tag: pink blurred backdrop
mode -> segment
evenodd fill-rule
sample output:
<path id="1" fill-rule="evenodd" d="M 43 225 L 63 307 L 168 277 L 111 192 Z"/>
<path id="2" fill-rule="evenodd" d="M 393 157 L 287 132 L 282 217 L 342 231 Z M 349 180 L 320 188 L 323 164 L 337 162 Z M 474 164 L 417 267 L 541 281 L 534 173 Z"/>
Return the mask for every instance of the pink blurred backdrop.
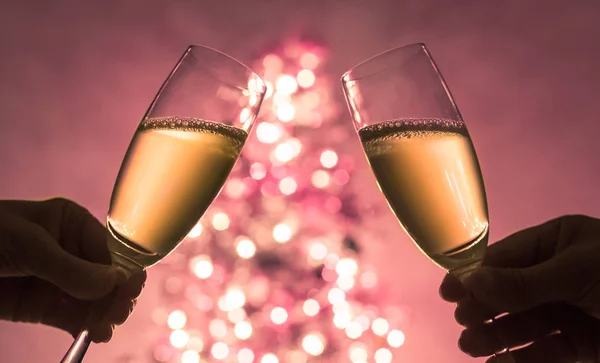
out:
<path id="1" fill-rule="evenodd" d="M 4 0 L 0 5 L 0 165 L 0 198 L 36 199 L 59 195 L 74 199 L 102 218 L 123 153 L 139 120 L 167 73 L 188 43 L 213 46 L 249 63 L 261 54 L 267 46 L 301 34 L 315 37 L 330 47 L 329 70 L 335 78 L 352 65 L 387 48 L 418 41 L 425 42 L 435 56 L 470 128 L 482 165 L 489 198 L 492 241 L 522 228 L 565 213 L 583 213 L 600 216 L 598 123 L 600 86 L 599 1 L 534 1 L 508 0 L 501 2 L 461 1 L 338 1 L 287 0 L 168 1 L 152 0 L 53 1 Z M 452 307 L 438 299 L 437 288 L 444 273 L 419 254 L 405 237 L 397 237 L 402 230 L 388 213 L 377 227 L 390 236 L 388 243 L 365 246 L 368 261 L 378 264 L 380 278 L 389 285 L 398 304 L 410 310 L 410 324 L 405 330 L 407 342 L 397 353 L 395 362 L 478 362 L 461 354 L 455 343 L 461 329 L 453 322 Z M 108 344 L 91 347 L 86 362 L 95 363 L 121 360 L 128 354 L 144 358 L 158 331 L 150 320 L 159 293 L 157 273 L 150 271 L 148 285 L 133 315 Z M 57 362 L 72 340 L 66 333 L 39 326 L 0 323 L 0 362 Z M 334 96 L 342 102 L 341 89 Z"/>

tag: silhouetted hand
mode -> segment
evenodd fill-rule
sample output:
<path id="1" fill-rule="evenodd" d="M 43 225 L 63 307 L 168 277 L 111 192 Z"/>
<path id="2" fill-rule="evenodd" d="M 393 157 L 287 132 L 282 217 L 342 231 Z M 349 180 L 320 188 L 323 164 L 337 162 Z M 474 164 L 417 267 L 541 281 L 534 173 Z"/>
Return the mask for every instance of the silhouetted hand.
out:
<path id="1" fill-rule="evenodd" d="M 41 323 L 62 329 L 74 335 L 84 328 L 88 328 L 93 342 L 107 342 L 111 337 L 114 326 L 123 323 L 132 311 L 136 299 L 141 292 L 146 276 L 145 272 L 134 275 L 128 280 L 110 264 L 111 260 L 106 245 L 105 227 L 85 209 L 69 200 L 57 198 L 45 201 L 0 201 L 0 318 L 17 322 Z"/>
<path id="2" fill-rule="evenodd" d="M 482 267 L 477 270 L 462 283 L 450 274 L 445 277 L 440 288 L 441 297 L 450 302 L 458 302 L 455 314 L 456 321 L 466 327 L 458 342 L 463 351 L 474 357 L 489 356 L 506 348 L 514 348 L 510 352 L 490 358 L 487 362 L 546 363 L 600 363 L 600 220 L 586 216 L 574 215 L 562 217 L 516 233 L 488 247 Z M 496 316 L 493 322 L 483 323 Z M 527 347 L 519 348 L 531 342 Z"/>

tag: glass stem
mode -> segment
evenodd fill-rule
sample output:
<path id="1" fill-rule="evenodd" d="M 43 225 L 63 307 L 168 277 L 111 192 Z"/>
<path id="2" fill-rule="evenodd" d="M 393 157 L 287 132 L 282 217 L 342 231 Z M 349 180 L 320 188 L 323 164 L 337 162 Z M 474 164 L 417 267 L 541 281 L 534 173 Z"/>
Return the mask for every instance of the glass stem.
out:
<path id="1" fill-rule="evenodd" d="M 60 362 L 61 363 L 80 363 L 83 359 L 91 342 L 91 339 L 87 330 L 82 330 L 84 331 L 80 332 Z"/>

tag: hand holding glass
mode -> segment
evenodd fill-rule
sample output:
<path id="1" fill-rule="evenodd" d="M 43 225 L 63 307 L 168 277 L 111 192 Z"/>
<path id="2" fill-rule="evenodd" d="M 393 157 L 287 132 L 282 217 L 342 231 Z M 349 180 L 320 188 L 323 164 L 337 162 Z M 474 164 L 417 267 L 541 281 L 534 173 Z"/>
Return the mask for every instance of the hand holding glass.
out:
<path id="1" fill-rule="evenodd" d="M 154 265 L 177 247 L 202 216 L 220 191 L 235 163 L 251 130 L 266 91 L 264 81 L 244 65 L 221 52 L 203 46 L 189 46 L 161 88 L 138 127 L 125 156 L 114 187 L 107 220 L 107 242 L 113 263 L 127 275 Z M 61 362 L 80 362 L 89 344 L 88 334 L 85 330 L 77 338 Z"/>

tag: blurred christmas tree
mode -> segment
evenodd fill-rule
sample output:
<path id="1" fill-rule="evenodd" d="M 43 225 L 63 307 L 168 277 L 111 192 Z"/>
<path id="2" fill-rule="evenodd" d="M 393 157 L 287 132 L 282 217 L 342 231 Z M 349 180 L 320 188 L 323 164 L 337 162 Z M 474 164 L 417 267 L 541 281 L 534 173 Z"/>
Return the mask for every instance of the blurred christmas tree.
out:
<path id="1" fill-rule="evenodd" d="M 395 349 L 404 343 L 401 316 L 384 316 L 387 310 L 377 292 L 377 277 L 373 268 L 362 265 L 358 231 L 364 227 L 350 183 L 354 164 L 348 140 L 355 137 L 351 125 L 344 125 L 345 111 L 331 98 L 339 82 L 321 73 L 326 54 L 324 47 L 294 41 L 265 56 L 252 66 L 268 84 L 268 92 L 259 118 L 240 159 L 218 198 L 177 251 L 159 265 L 164 272 L 164 305 L 154 316 L 156 323 L 164 327 L 165 337 L 152 348 L 152 360 L 159 362 L 201 363 L 206 362 L 272 363 L 337 362 L 365 362 L 390 363 Z"/>

